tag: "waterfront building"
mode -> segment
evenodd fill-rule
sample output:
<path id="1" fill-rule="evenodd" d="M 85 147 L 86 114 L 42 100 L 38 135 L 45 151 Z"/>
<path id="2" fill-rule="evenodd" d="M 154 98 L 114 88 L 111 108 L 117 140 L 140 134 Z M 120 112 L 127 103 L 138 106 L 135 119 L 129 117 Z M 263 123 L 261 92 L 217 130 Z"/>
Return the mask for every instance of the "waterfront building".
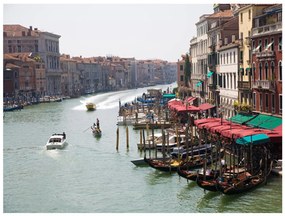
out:
<path id="1" fill-rule="evenodd" d="M 217 108 L 221 108 L 219 103 L 224 100 L 225 95 L 223 90 L 219 89 L 222 87 L 222 77 L 225 71 L 223 68 L 221 74 L 221 67 L 225 67 L 225 62 L 221 62 L 222 58 L 225 58 L 226 55 L 230 55 L 231 61 L 234 55 L 238 55 L 238 52 L 234 53 L 230 52 L 228 53 L 223 51 L 222 55 L 219 49 L 223 47 L 224 49 L 228 45 L 235 42 L 238 37 L 238 18 L 233 16 L 232 10 L 228 9 L 229 10 L 220 11 L 216 9 L 217 12 L 211 15 L 211 18 L 208 32 L 207 32 L 209 40 L 208 59 L 208 73 L 205 82 L 209 88 L 208 93 L 208 103 L 215 105 Z M 226 63 L 229 64 L 233 64 L 232 60 L 231 62 Z M 222 94 L 223 100 L 220 94 Z M 223 93 L 220 92 L 223 91 Z"/>
<path id="2" fill-rule="evenodd" d="M 81 87 L 80 80 L 80 73 L 77 69 L 77 61 L 73 59 L 70 58 L 70 55 L 68 55 L 63 54 L 60 58 L 60 65 L 62 72 L 61 81 L 62 95 L 67 96 L 74 97 L 78 97 L 82 94 L 80 94 L 82 86 Z"/>
<path id="3" fill-rule="evenodd" d="M 251 38 L 252 54 L 252 71 L 251 84 L 253 95 L 252 107 L 254 111 L 264 113 L 282 116 L 282 4 L 277 4 L 263 9 L 262 13 L 253 17 L 253 26 Z"/>
<path id="4" fill-rule="evenodd" d="M 215 103 L 214 98 L 215 97 L 217 98 L 216 94 L 216 90 L 212 88 L 212 83 L 208 86 L 208 81 L 210 81 L 212 75 L 215 74 L 215 65 L 208 65 L 209 61 L 208 58 L 209 44 L 213 45 L 212 47 L 213 49 L 215 45 L 218 37 L 216 32 L 212 31 L 209 35 L 208 32 L 211 28 L 213 29 L 222 24 L 233 17 L 233 15 L 229 4 L 218 4 L 214 6 L 214 14 L 205 14 L 201 16 L 199 20 L 196 24 L 197 33 L 197 37 L 192 39 L 190 42 L 190 47 L 191 52 L 193 73 L 192 72 L 193 90 L 193 96 L 198 98 L 198 104 L 209 102 Z M 210 58 L 217 58 L 215 57 L 216 54 L 214 49 L 211 50 L 213 57 Z M 212 95 L 209 94 L 209 87 L 211 87 Z M 191 49 L 192 45 L 194 49 Z"/>
<path id="5" fill-rule="evenodd" d="M 219 112 L 223 114 L 223 118 L 227 119 L 233 117 L 236 113 L 234 107 L 235 102 L 238 101 L 238 90 L 237 85 L 238 79 L 237 81 L 239 66 L 238 58 L 239 44 L 237 39 L 228 44 L 226 43 L 218 49 L 219 55 L 220 56 L 219 61 L 219 69 L 218 74 L 220 82 L 219 89 L 220 92 L 219 96 L 220 100 L 219 102 L 220 108 Z"/>
<path id="6" fill-rule="evenodd" d="M 23 53 L 18 53 L 4 54 L 4 96 L 11 96 L 16 97 L 20 96 L 31 97 L 43 97 L 46 92 L 46 82 L 45 69 L 45 65 L 41 59 L 37 57 L 32 57 L 31 53 L 25 53 L 21 52 Z"/>
<path id="7" fill-rule="evenodd" d="M 191 68 L 191 94 L 192 96 L 197 98 L 200 96 L 200 92 L 198 90 L 197 83 L 199 83 L 201 79 L 201 76 L 199 72 L 198 74 L 197 65 L 197 50 L 198 48 L 197 37 L 193 37 L 190 41 L 190 49 L 191 62 L 190 60 Z"/>
<path id="8" fill-rule="evenodd" d="M 177 80 L 176 78 L 177 70 L 176 63 L 172 62 L 163 61 L 162 66 L 163 83 L 164 84 L 168 83 L 172 83 L 176 81 Z"/>
<path id="9" fill-rule="evenodd" d="M 240 8 L 236 10 L 236 14 L 238 15 L 239 19 L 239 29 L 240 51 L 239 58 L 240 66 L 238 79 L 239 99 L 239 103 L 242 104 L 251 105 L 252 101 L 251 100 L 252 91 L 251 93 L 251 82 L 250 84 L 251 76 L 251 61 L 252 63 L 251 54 L 252 52 L 250 39 L 252 31 L 253 25 L 253 18 L 262 14 L 263 9 L 270 5 L 254 4 L 250 4 Z"/>
<path id="10" fill-rule="evenodd" d="M 20 25 L 4 25 L 3 36 L 4 34 L 3 41 L 4 54 L 9 53 L 23 53 L 27 52 L 32 53 L 33 56 L 39 55 L 45 64 L 46 80 L 46 94 L 51 95 L 61 95 L 61 72 L 59 62 L 60 53 L 59 52 L 59 40 L 60 36 L 49 32 L 44 32 L 32 27 L 27 28 Z"/>
<path id="11" fill-rule="evenodd" d="M 177 63 L 177 85 L 178 87 L 182 87 L 185 86 L 185 76 L 184 71 L 185 59 L 185 55 L 181 55 L 181 59 L 179 60 L 178 58 Z"/>

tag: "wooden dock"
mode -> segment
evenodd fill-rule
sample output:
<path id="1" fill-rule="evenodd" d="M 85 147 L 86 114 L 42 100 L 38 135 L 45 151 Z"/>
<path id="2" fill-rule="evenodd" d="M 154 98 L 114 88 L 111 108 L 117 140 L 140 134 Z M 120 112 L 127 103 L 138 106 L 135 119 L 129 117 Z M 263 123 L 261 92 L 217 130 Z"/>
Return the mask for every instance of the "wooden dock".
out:
<path id="1" fill-rule="evenodd" d="M 141 129 L 146 129 L 146 128 L 148 124 L 148 128 L 150 129 L 154 128 L 155 129 L 161 129 L 163 127 L 164 129 L 169 128 L 173 125 L 172 124 L 168 122 L 158 122 L 154 123 L 135 123 L 133 124 L 133 128 L 134 130 Z"/>

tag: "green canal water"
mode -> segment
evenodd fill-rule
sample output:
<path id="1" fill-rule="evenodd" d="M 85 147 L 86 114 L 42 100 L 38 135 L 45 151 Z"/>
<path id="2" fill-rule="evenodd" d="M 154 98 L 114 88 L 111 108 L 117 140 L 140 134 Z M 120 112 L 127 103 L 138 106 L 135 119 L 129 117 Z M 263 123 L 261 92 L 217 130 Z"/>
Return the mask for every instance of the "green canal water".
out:
<path id="1" fill-rule="evenodd" d="M 228 196 L 218 193 L 205 191 L 198 187 L 195 182 L 188 182 L 176 174 L 164 173 L 147 166 L 137 167 L 129 161 L 144 156 L 137 150 L 137 142 L 139 142 L 139 131 L 135 131 L 129 126 L 129 134 L 130 146 L 128 151 L 126 145 L 125 127 L 120 127 L 120 140 L 119 151 L 116 151 L 116 137 L 117 121 L 119 98 L 123 104 L 146 92 L 146 88 L 99 94 L 75 99 L 65 100 L 60 103 L 42 104 L 26 107 L 21 111 L 6 113 L 3 119 L 3 209 L 4 213 L 108 213 L 237 213 L 241 212 L 246 213 L 282 213 L 282 177 L 271 177 L 266 185 L 251 192 L 235 196 Z M 52 133 L 61 133 L 66 132 L 69 145 L 63 150 L 45 150 L 45 144 Z M 98 117 L 103 133 L 101 138 L 95 138 L 88 128 L 95 122 Z M 87 112 L 84 105 L 85 101 L 92 101 L 96 103 L 98 109 L 93 112 Z M 167 86 L 158 86 L 166 89 Z"/>

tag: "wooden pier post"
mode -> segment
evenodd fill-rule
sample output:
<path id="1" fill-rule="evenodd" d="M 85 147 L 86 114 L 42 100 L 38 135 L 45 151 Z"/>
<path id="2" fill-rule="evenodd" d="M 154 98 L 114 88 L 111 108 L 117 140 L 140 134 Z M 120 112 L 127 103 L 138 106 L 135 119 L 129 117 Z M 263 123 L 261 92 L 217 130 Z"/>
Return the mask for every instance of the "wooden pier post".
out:
<path id="1" fill-rule="evenodd" d="M 140 148 L 139 146 L 140 152 L 141 152 L 143 148 L 142 143 L 142 129 L 140 129 Z"/>
<path id="2" fill-rule="evenodd" d="M 116 149 L 118 152 L 119 144 L 119 128 L 118 126 L 116 133 L 117 140 L 116 143 Z"/>
<path id="3" fill-rule="evenodd" d="M 126 145 L 128 151 L 129 149 L 129 136 L 128 125 L 126 128 Z"/>
<path id="4" fill-rule="evenodd" d="M 144 157 L 146 157 L 146 152 L 145 141 L 145 137 L 144 128 L 142 131 L 143 140 L 144 152 Z"/>

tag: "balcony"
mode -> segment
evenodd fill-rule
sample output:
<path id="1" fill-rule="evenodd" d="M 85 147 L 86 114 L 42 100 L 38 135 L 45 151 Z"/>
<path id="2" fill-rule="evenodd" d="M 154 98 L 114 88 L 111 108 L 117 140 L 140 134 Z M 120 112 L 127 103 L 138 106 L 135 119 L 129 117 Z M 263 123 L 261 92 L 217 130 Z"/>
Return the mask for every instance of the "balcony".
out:
<path id="1" fill-rule="evenodd" d="M 252 34 L 253 38 L 255 36 L 260 36 L 266 34 L 273 34 L 277 32 L 282 32 L 282 22 L 277 22 L 279 23 L 269 24 L 271 25 L 266 25 L 261 27 L 257 27 L 252 29 Z"/>
<path id="2" fill-rule="evenodd" d="M 273 51 L 267 50 L 265 50 L 261 52 L 255 52 L 257 58 L 273 58 L 274 60 L 275 56 L 275 52 Z"/>
<path id="3" fill-rule="evenodd" d="M 248 81 L 238 81 L 238 88 L 241 89 L 250 89 L 250 82 Z"/>
<path id="4" fill-rule="evenodd" d="M 245 40 L 245 44 L 247 47 L 251 47 L 251 41 L 250 37 L 246 37 Z"/>
<path id="5" fill-rule="evenodd" d="M 214 84 L 211 83 L 209 84 L 208 85 L 210 91 L 214 91 L 218 88 L 215 87 L 218 85 Z"/>
<path id="6" fill-rule="evenodd" d="M 201 80 L 202 78 L 202 74 L 191 74 L 191 79 L 194 80 Z"/>
<path id="7" fill-rule="evenodd" d="M 243 46 L 243 39 L 239 39 L 239 47 L 242 48 Z"/>
<path id="8" fill-rule="evenodd" d="M 274 81 L 264 80 L 255 80 L 257 81 L 253 81 L 252 84 L 252 88 L 259 89 L 274 90 L 275 88 L 275 83 Z"/>

